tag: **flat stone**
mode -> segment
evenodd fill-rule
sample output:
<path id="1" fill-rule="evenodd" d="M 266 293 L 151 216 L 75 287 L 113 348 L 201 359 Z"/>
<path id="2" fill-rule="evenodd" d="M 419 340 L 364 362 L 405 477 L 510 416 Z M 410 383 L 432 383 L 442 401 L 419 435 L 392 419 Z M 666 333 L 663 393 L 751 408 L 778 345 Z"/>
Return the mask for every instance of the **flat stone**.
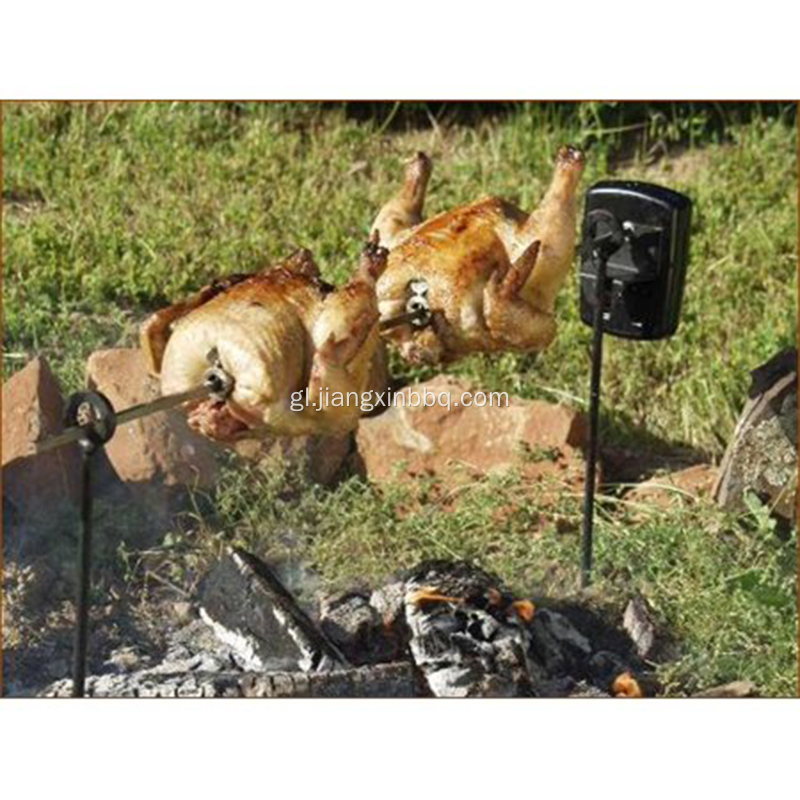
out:
<path id="1" fill-rule="evenodd" d="M 80 494 L 80 454 L 76 443 L 36 456 L 33 444 L 63 431 L 63 415 L 64 405 L 57 381 L 44 359 L 36 358 L 15 374 L 2 387 L 2 443 L 3 499 L 6 510 L 11 512 L 5 518 L 7 534 L 12 526 L 18 534 L 13 537 L 17 555 L 36 553 L 44 547 L 48 520 L 55 520 L 64 515 L 65 510 L 78 508 Z"/>
<path id="2" fill-rule="evenodd" d="M 708 689 L 693 695 L 693 697 L 702 698 L 736 698 L 759 697 L 756 685 L 751 682 L 747 681 L 734 681 L 729 683 Z"/>
<path id="3" fill-rule="evenodd" d="M 529 479 L 555 478 L 559 484 L 578 488 L 582 485 L 584 466 L 581 451 L 586 442 L 587 426 L 584 415 L 565 406 L 510 397 L 507 408 L 495 398 L 493 408 L 487 402 L 484 407 L 460 405 L 461 396 L 466 391 L 477 392 L 478 388 L 448 376 L 439 376 L 427 382 L 406 387 L 399 392 L 400 399 L 384 413 L 361 421 L 356 436 L 357 451 L 367 477 L 374 481 L 401 480 L 421 475 L 447 475 L 460 470 L 476 476 L 516 468 Z M 414 391 L 421 398 L 426 391 L 438 395 L 445 391 L 450 394 L 451 408 L 437 404 L 413 407 Z"/>
<path id="4" fill-rule="evenodd" d="M 648 479 L 632 489 L 624 498 L 628 501 L 656 506 L 662 508 L 666 508 L 682 500 L 697 501 L 710 495 L 719 475 L 718 467 L 708 464 L 699 464 Z"/>

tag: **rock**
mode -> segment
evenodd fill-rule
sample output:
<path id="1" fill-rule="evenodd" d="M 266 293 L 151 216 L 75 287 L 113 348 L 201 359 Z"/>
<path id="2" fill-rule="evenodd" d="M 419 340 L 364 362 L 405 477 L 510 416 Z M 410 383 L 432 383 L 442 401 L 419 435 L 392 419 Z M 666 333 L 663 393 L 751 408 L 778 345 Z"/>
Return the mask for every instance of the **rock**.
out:
<path id="1" fill-rule="evenodd" d="M 758 691 L 755 685 L 748 681 L 735 681 L 712 688 L 693 695 L 693 697 L 700 698 L 735 698 L 758 697 Z"/>
<path id="2" fill-rule="evenodd" d="M 786 520 L 796 521 L 797 466 L 797 350 L 792 348 L 781 352 L 751 373 L 752 379 L 748 400 L 739 419 L 721 465 L 719 479 L 714 489 L 714 498 L 724 508 L 742 509 L 745 492 L 751 491 L 773 507 L 774 511 Z"/>
<path id="3" fill-rule="evenodd" d="M 448 376 L 439 376 L 424 383 L 407 387 L 400 391 L 398 402 L 381 415 L 362 420 L 356 434 L 357 450 L 367 477 L 376 481 L 435 474 L 442 475 L 464 468 L 473 476 L 516 467 L 528 478 L 539 479 L 551 477 L 578 489 L 582 482 L 584 466 L 580 451 L 586 442 L 587 428 L 584 415 L 561 405 L 510 398 L 508 406 L 488 403 L 483 407 L 459 405 L 462 394 L 476 388 Z M 421 398 L 425 392 L 436 394 L 449 392 L 451 400 L 451 408 L 437 404 L 413 407 L 408 404 L 416 402 L 414 392 Z M 397 466 L 402 464 L 402 470 L 396 475 Z"/>
<path id="4" fill-rule="evenodd" d="M 324 598 L 320 605 L 320 627 L 333 643 L 342 651 L 349 662 L 357 666 L 365 664 L 393 660 L 397 654 L 396 645 L 387 634 L 378 611 L 371 605 L 366 597 L 357 593 L 347 593 L 342 595 Z"/>
<path id="5" fill-rule="evenodd" d="M 709 464 L 698 464 L 686 468 L 649 479 L 635 487 L 626 495 L 625 499 L 632 502 L 655 505 L 661 508 L 667 508 L 677 501 L 688 499 L 696 501 L 703 497 L 710 495 L 719 473 L 717 468 Z"/>
<path id="6" fill-rule="evenodd" d="M 642 659 L 651 659 L 656 649 L 656 636 L 657 630 L 646 601 L 640 596 L 636 596 L 629 601 L 625 609 L 623 617 L 623 626 L 633 642 L 637 653 Z"/>
<path id="7" fill-rule="evenodd" d="M 105 446 L 106 455 L 118 478 L 132 488 L 147 505 L 152 502 L 159 488 L 177 486 L 197 488 L 212 488 L 220 477 L 216 457 L 217 445 L 190 430 L 182 410 L 171 409 L 120 426 L 111 440 Z M 160 396 L 158 382 L 147 372 L 142 352 L 137 349 L 112 349 L 94 352 L 87 361 L 87 380 L 90 387 L 104 394 L 118 411 L 133 405 L 150 401 Z"/>
<path id="8" fill-rule="evenodd" d="M 238 455 L 251 462 L 258 462 L 278 460 L 292 468 L 301 468 L 304 474 L 310 481 L 324 485 L 329 485 L 335 482 L 354 447 L 353 433 L 340 436 L 321 436 L 275 437 L 257 440 L 243 440 L 235 443 L 234 448 Z"/>
<path id="9" fill-rule="evenodd" d="M 57 382 L 45 360 L 37 357 L 9 379 L 3 386 L 2 405 L 2 445 L 3 499 L 5 510 L 12 512 L 6 518 L 6 534 L 12 527 L 15 533 L 6 540 L 20 556 L 34 554 L 44 548 L 48 522 L 59 519 L 67 509 L 77 509 L 80 496 L 80 454 L 76 443 L 39 455 L 34 454 L 34 443 L 63 431 L 63 402 Z"/>
<path id="10" fill-rule="evenodd" d="M 316 626 L 264 562 L 241 550 L 232 548 L 211 570 L 203 581 L 200 616 L 213 630 L 217 637 L 235 651 L 247 669 L 266 670 L 324 670 L 342 666 L 347 663 L 341 652 Z"/>

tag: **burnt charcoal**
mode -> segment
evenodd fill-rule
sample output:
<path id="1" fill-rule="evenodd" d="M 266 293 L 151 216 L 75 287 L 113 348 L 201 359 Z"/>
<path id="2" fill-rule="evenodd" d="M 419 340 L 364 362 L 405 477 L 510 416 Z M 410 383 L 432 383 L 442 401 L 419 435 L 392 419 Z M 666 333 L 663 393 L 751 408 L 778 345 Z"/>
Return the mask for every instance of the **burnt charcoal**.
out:
<path id="1" fill-rule="evenodd" d="M 572 692 L 577 691 L 580 684 L 575 679 L 570 676 L 562 676 L 560 677 L 543 679 L 535 683 L 535 696 L 542 698 L 561 698 L 570 696 Z"/>
<path id="2" fill-rule="evenodd" d="M 129 674 L 88 676 L 85 685 L 85 697 L 189 698 L 212 697 L 239 697 L 243 696 L 240 684 L 242 673 L 197 672 L 193 673 L 184 672 L 158 673 L 145 671 Z M 72 680 L 65 679 L 49 686 L 38 695 L 42 697 L 67 697 L 71 696 Z"/>
<path id="3" fill-rule="evenodd" d="M 495 610 L 502 611 L 512 599 L 510 595 L 502 591 L 502 583 L 497 576 L 464 561 L 429 560 L 423 562 L 406 573 L 405 586 L 434 587 L 443 594 L 464 599 L 466 607 L 493 612 Z M 490 590 L 497 593 L 503 602 L 492 601 L 488 598 Z"/>
<path id="4" fill-rule="evenodd" d="M 526 607 L 517 604 L 492 575 L 457 562 L 449 572 L 447 561 L 430 562 L 411 573 L 413 578 L 377 589 L 370 595 L 355 591 L 322 598 L 318 627 L 267 565 L 241 550 L 232 549 L 210 570 L 203 583 L 199 616 L 190 602 L 182 609 L 180 627 L 171 629 L 159 643 L 158 654 L 119 645 L 94 666 L 87 682 L 87 695 L 97 697 L 570 697 L 649 696 L 659 693 L 624 632 L 614 627 L 615 638 L 602 635 L 602 626 L 593 625 L 565 610 L 539 607 L 530 622 Z M 71 692 L 69 680 L 47 686 L 44 696 L 65 696 Z M 68 671 L 66 663 L 36 689 Z"/>
<path id="5" fill-rule="evenodd" d="M 529 645 L 528 629 L 518 623 L 499 589 L 496 578 L 480 570 L 472 570 L 462 562 L 449 565 L 446 561 L 429 562 L 410 573 L 412 577 L 406 583 L 405 619 L 411 635 L 410 650 L 414 662 L 420 670 L 431 693 L 438 697 L 510 697 L 529 696 L 533 694 L 526 655 Z M 424 589 L 453 599 L 417 601 L 417 594 Z"/>
<path id="6" fill-rule="evenodd" d="M 360 697 L 381 698 L 414 697 L 415 691 L 413 672 L 410 663 L 388 663 L 348 669 L 342 669 L 321 673 L 275 673 L 269 674 L 249 673 L 241 678 L 240 685 L 243 696 L 254 698 L 271 698 L 284 697 L 345 698 Z"/>
<path id="7" fill-rule="evenodd" d="M 405 627 L 404 610 L 405 584 L 401 581 L 396 581 L 372 591 L 369 602 L 380 616 L 385 627 L 393 630 L 399 626 Z"/>
<path id="8" fill-rule="evenodd" d="M 587 674 L 587 663 L 592 653 L 592 648 L 588 639 L 574 627 L 564 615 L 547 609 L 538 609 L 531 625 L 531 654 L 544 668 L 547 673 L 553 676 L 570 675 L 584 678 Z"/>
<path id="9" fill-rule="evenodd" d="M 614 679 L 623 673 L 632 671 L 631 666 L 617 654 L 609 651 L 599 651 L 593 655 L 588 664 L 590 680 L 593 684 L 605 691 L 609 691 Z"/>
<path id="10" fill-rule="evenodd" d="M 395 660 L 397 654 L 397 642 L 385 629 L 378 611 L 372 607 L 365 596 L 354 592 L 323 600 L 321 604 L 320 617 L 320 628 L 354 666 Z"/>
<path id="11" fill-rule="evenodd" d="M 340 651 L 311 620 L 264 562 L 239 549 L 231 549 L 206 576 L 202 588 L 201 618 L 211 626 L 218 638 L 237 651 L 247 668 L 258 670 L 324 670 L 347 665 L 346 659 Z"/>
<path id="12" fill-rule="evenodd" d="M 642 597 L 637 595 L 628 602 L 623 617 L 623 626 L 631 639 L 639 656 L 644 659 L 652 658 L 657 648 L 657 630 L 646 602 Z"/>

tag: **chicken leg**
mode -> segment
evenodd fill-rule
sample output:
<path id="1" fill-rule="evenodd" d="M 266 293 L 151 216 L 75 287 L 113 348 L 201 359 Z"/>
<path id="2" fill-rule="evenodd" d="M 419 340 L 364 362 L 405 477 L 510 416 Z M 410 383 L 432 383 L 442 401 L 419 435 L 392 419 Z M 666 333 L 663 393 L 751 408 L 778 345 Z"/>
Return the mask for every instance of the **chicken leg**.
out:
<path id="1" fill-rule="evenodd" d="M 432 163 L 425 153 L 417 152 L 407 165 L 403 183 L 398 193 L 382 207 L 376 218 L 371 230 L 372 234 L 378 232 L 381 244 L 390 249 L 394 248 L 406 238 L 411 229 L 422 222 L 422 213 L 428 183 L 432 170 Z"/>

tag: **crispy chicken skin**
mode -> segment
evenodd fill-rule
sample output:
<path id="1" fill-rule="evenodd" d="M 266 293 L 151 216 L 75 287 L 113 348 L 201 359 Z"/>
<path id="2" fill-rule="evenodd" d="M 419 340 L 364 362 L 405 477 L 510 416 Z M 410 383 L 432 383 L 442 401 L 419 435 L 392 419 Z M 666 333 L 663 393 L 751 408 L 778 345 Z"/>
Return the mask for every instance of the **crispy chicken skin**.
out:
<path id="1" fill-rule="evenodd" d="M 221 441 L 270 435 L 338 434 L 355 428 L 361 412 L 356 402 L 333 404 L 335 392 L 360 394 L 378 384 L 386 368 L 377 327 L 378 317 L 375 282 L 385 267 L 387 250 L 370 241 L 351 280 L 338 290 L 324 283 L 309 251 L 300 251 L 273 268 L 255 274 L 230 276 L 201 289 L 196 295 L 153 314 L 141 327 L 141 343 L 150 371 L 160 376 L 162 394 L 181 392 L 201 384 L 211 356 L 234 378 L 234 389 L 225 403 L 210 399 L 187 404 L 189 425 L 204 435 Z M 303 392 L 303 411 L 291 410 L 292 393 Z"/>
<path id="2" fill-rule="evenodd" d="M 558 150 L 553 178 L 540 207 L 530 214 L 494 196 L 441 214 L 421 223 L 424 196 L 433 165 L 424 153 L 418 153 L 408 165 L 401 190 L 380 211 L 372 227 L 389 251 L 388 266 L 376 285 L 381 319 L 390 319 L 404 312 L 411 282 L 422 280 L 428 284 L 428 300 L 432 314 L 431 324 L 422 330 L 409 324 L 389 330 L 385 336 L 396 344 L 407 361 L 428 363 L 449 362 L 473 352 L 543 350 L 553 339 L 556 328 L 554 314 L 555 298 L 568 273 L 575 251 L 577 188 L 584 165 L 584 154 L 570 145 Z"/>

